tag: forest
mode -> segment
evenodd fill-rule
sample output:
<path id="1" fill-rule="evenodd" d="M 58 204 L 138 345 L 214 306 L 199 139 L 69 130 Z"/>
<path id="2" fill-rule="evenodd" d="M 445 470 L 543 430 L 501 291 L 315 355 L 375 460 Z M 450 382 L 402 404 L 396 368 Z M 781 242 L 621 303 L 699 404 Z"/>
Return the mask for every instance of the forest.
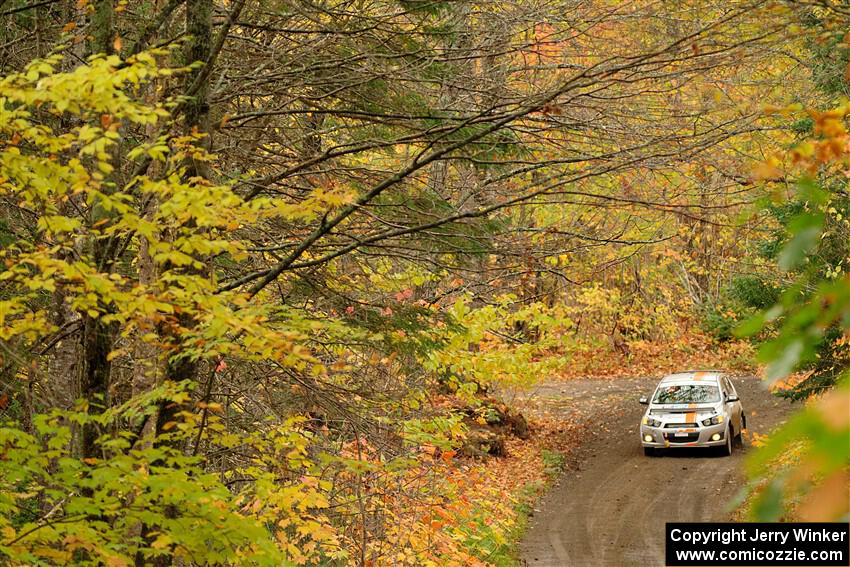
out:
<path id="1" fill-rule="evenodd" d="M 850 3 L 837 0 L 0 0 L 0 565 L 323 565 L 521 565 L 520 543 L 541 497 L 571 467 L 595 420 L 605 420 L 604 390 L 677 370 L 716 368 L 758 378 L 789 414 L 747 437 L 738 488 L 723 498 L 736 518 L 765 521 L 844 521 L 850 519 L 850 137 Z M 586 383 L 590 393 L 553 404 L 534 395 Z"/>

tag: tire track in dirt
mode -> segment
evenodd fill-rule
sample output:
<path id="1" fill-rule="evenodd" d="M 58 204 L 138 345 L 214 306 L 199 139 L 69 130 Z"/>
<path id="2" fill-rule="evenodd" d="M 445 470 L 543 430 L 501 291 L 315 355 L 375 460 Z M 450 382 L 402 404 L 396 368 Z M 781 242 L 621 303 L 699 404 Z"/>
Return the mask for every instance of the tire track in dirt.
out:
<path id="1" fill-rule="evenodd" d="M 742 467 L 747 449 L 737 449 L 731 457 L 723 457 L 713 450 L 683 449 L 667 452 L 663 457 L 644 457 L 638 441 L 638 422 L 645 408 L 637 403 L 638 396 L 652 392 L 658 378 L 615 380 L 578 380 L 540 385 L 536 392 L 532 410 L 586 422 L 589 426 L 586 438 L 570 460 L 569 468 L 559 482 L 536 506 L 537 512 L 521 545 L 521 557 L 524 564 L 533 567 L 594 565 L 604 567 L 655 566 L 664 564 L 664 524 L 669 521 L 722 521 L 728 519 L 727 504 L 743 485 Z M 770 394 L 759 380 L 749 377 L 734 380 L 747 414 L 750 431 L 766 433 L 786 418 L 793 409 L 792 405 Z"/>

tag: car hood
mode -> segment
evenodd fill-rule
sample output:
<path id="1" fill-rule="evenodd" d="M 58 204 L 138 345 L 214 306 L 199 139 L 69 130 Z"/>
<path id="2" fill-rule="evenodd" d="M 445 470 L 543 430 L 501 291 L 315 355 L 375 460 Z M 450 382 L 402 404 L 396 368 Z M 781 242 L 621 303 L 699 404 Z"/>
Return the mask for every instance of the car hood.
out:
<path id="1" fill-rule="evenodd" d="M 696 414 L 717 414 L 721 412 L 721 404 L 704 404 L 650 404 L 649 413 L 653 415 L 698 413 Z"/>

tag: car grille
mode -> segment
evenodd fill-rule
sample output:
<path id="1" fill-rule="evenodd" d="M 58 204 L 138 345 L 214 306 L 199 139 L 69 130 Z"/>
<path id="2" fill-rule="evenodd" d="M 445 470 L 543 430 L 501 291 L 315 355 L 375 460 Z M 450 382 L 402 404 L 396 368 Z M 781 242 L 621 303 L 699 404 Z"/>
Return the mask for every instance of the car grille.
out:
<path id="1" fill-rule="evenodd" d="M 656 415 L 669 414 L 682 414 L 694 412 L 701 413 L 714 411 L 714 407 L 695 407 L 693 408 L 656 408 L 650 410 L 650 414 Z"/>
<path id="2" fill-rule="evenodd" d="M 666 434 L 666 438 L 668 442 L 672 444 L 681 443 L 689 443 L 698 441 L 699 437 L 699 433 L 688 433 L 687 436 L 676 436 L 672 434 Z"/>
<path id="3" fill-rule="evenodd" d="M 663 427 L 668 428 L 694 428 L 698 427 L 696 423 L 668 423 Z"/>

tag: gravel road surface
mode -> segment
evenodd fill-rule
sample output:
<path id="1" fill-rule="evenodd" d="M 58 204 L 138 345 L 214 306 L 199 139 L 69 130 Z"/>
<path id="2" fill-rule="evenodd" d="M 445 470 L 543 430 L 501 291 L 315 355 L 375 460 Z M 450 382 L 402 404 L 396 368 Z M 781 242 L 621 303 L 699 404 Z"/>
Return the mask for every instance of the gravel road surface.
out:
<path id="1" fill-rule="evenodd" d="M 521 559 L 530 567 L 567 566 L 662 566 L 664 562 L 664 523 L 671 521 L 723 521 L 729 518 L 728 503 L 743 485 L 742 463 L 749 448 L 737 449 L 731 457 L 724 457 L 710 449 L 671 449 L 662 457 L 645 457 L 638 441 L 638 424 L 645 407 L 637 402 L 641 394 L 650 395 L 658 378 L 637 378 L 612 380 L 575 380 L 541 385 L 526 402 L 528 411 L 540 411 L 570 419 L 586 420 L 590 424 L 588 436 L 569 462 L 569 469 L 537 506 L 521 548 Z M 734 379 L 748 417 L 748 431 L 764 434 L 784 420 L 795 407 L 768 392 L 760 381 L 750 376 Z"/>

